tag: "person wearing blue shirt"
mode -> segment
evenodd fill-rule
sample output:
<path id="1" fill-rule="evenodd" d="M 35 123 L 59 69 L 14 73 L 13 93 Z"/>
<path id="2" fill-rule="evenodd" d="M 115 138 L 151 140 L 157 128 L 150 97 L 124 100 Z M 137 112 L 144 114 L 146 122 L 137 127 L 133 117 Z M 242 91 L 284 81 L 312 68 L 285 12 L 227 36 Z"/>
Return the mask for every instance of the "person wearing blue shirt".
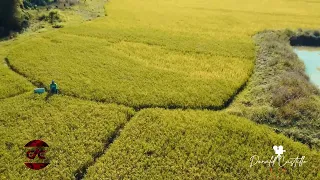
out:
<path id="1" fill-rule="evenodd" d="M 52 82 L 50 85 L 50 93 L 53 94 L 57 94 L 58 92 L 58 86 L 53 79 Z"/>

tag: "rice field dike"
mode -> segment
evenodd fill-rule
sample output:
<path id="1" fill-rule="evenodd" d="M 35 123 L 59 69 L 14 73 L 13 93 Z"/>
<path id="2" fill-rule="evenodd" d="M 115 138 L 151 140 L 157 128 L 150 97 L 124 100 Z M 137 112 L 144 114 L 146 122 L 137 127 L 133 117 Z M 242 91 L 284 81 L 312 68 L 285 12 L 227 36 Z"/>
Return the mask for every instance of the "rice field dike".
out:
<path id="1" fill-rule="evenodd" d="M 320 145 L 319 133 L 320 121 L 320 91 L 315 85 L 310 83 L 309 78 L 306 74 L 304 64 L 297 56 L 290 45 L 293 39 L 304 36 L 316 39 L 320 36 L 317 31 L 297 31 L 286 30 L 282 31 L 267 31 L 259 33 L 254 38 L 258 47 L 257 59 L 254 72 L 247 85 L 246 89 L 239 94 L 233 104 L 227 110 L 229 113 L 245 117 L 257 122 L 267 124 L 274 128 L 275 131 L 284 133 L 286 135 L 306 144 L 310 147 L 319 149 Z"/>
<path id="2" fill-rule="evenodd" d="M 103 3 L 93 0 L 51 13 L 44 8 L 39 10 L 47 24 L 44 28 L 36 23 L 23 33 L 11 40 L 0 42 L 0 163 L 0 179 L 304 179 L 309 180 L 320 179 L 319 127 L 320 109 L 319 90 L 311 83 L 304 71 L 304 65 L 293 52 L 292 43 L 305 38 L 318 39 L 320 4 L 315 1 L 295 0 L 242 1 L 230 0 L 222 1 L 160 0 L 139 1 L 123 0 L 114 0 Z M 50 146 L 45 158 L 51 163 L 41 170 L 35 171 L 25 166 L 26 154 L 25 143 L 40 138 Z M 42 87 L 48 90 L 50 82 L 54 79 L 59 84 L 59 94 L 33 94 L 33 88 Z M 277 152 L 272 146 L 281 146 L 285 149 L 282 167 L 271 162 Z M 30 13 L 39 13 L 33 8 Z M 39 29 L 31 32 L 32 28 Z"/>

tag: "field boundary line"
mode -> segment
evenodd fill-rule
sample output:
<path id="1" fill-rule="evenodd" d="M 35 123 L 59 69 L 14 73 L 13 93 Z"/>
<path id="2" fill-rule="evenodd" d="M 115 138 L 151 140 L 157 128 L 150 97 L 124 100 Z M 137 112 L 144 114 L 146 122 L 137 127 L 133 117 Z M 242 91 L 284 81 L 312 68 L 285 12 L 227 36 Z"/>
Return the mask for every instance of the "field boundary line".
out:
<path id="1" fill-rule="evenodd" d="M 109 148 L 117 138 L 121 135 L 121 131 L 125 128 L 125 126 L 134 116 L 134 114 L 127 114 L 127 121 L 119 125 L 116 129 L 106 141 L 105 143 L 104 141 L 104 147 L 102 151 L 98 152 L 93 155 L 93 161 L 85 164 L 79 168 L 75 171 L 74 176 L 76 180 L 80 180 L 84 179 L 85 176 L 89 167 L 93 166 L 96 162 L 98 158 L 99 158 L 107 152 Z M 135 113 L 137 113 L 136 111 Z"/>
<path id="2" fill-rule="evenodd" d="M 8 58 L 6 57 L 4 60 L 6 65 L 7 65 L 10 70 L 26 79 L 28 81 L 35 87 L 41 87 L 46 89 L 47 90 L 46 86 L 41 82 L 33 81 L 30 80 L 27 75 L 21 72 L 11 64 Z"/>

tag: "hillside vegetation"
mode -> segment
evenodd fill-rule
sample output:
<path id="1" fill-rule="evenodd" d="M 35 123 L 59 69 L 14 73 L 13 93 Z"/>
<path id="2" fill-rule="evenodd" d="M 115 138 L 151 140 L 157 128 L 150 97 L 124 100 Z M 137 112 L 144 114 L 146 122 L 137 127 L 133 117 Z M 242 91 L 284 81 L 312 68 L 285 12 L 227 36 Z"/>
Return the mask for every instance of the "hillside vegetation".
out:
<path id="1" fill-rule="evenodd" d="M 288 139 L 282 135 L 277 135 L 265 126 L 258 126 L 246 119 L 219 112 L 201 111 L 162 110 L 160 109 L 148 109 L 139 112 L 126 126 L 122 132 L 120 137 L 113 143 L 107 153 L 102 156 L 95 164 L 89 168 L 85 179 L 270 179 L 274 178 L 281 179 L 315 179 L 320 178 L 320 158 L 319 153 L 310 150 L 305 146 Z M 258 155 L 261 160 L 269 160 L 274 154 L 272 147 L 276 144 L 280 144 L 284 146 L 285 151 L 285 159 L 289 159 L 290 157 L 305 156 L 307 162 L 300 167 L 292 167 L 288 164 L 284 166 L 287 170 L 286 172 L 272 174 L 268 165 L 257 164 L 250 168 L 250 158 L 254 155 Z M 280 166 L 275 165 L 274 170 Z"/>
<path id="2" fill-rule="evenodd" d="M 27 14 L 23 13 L 20 8 L 21 2 L 20 0 L 1 0 L 0 3 L 0 38 L 9 35 L 11 31 L 19 31 L 28 26 L 28 18 Z"/>

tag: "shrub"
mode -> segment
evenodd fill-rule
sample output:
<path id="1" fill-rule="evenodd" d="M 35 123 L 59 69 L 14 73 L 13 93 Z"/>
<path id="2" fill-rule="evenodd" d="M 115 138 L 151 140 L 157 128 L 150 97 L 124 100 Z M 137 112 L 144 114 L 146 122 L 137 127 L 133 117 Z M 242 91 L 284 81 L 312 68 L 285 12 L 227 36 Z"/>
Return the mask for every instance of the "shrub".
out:
<path id="1" fill-rule="evenodd" d="M 43 21 L 45 21 L 47 19 L 47 15 L 45 14 L 41 14 L 38 18 L 38 20 Z"/>
<path id="2" fill-rule="evenodd" d="M 276 107 L 281 107 L 293 100 L 309 96 L 311 93 L 316 91 L 313 86 L 309 84 L 307 80 L 302 76 L 299 74 L 295 72 L 289 72 L 280 76 L 279 83 L 273 88 L 272 105 Z"/>
<path id="3" fill-rule="evenodd" d="M 52 10 L 54 11 L 50 11 L 48 15 L 48 22 L 52 24 L 56 23 L 57 22 L 61 22 L 62 20 L 61 16 L 59 12 L 60 11 Z"/>
<path id="4" fill-rule="evenodd" d="M 38 20 L 42 21 L 46 21 L 50 23 L 50 24 L 54 24 L 55 26 L 55 24 L 63 21 L 63 20 L 62 16 L 58 10 L 52 10 L 47 14 L 41 14 L 38 18 Z"/>
<path id="5" fill-rule="evenodd" d="M 25 8 L 31 8 L 35 6 L 45 6 L 52 2 L 54 0 L 23 0 L 23 4 Z"/>
<path id="6" fill-rule="evenodd" d="M 283 123 L 282 124 L 286 125 L 290 125 L 300 120 L 304 120 L 308 121 L 313 118 L 314 115 L 315 114 L 313 113 L 318 111 L 317 106 L 316 104 L 312 103 L 313 102 L 312 98 L 311 98 L 305 97 L 307 98 L 303 98 L 295 99 L 286 104 L 279 108 L 278 114 L 277 115 L 279 119 L 287 120 Z"/>
<path id="7" fill-rule="evenodd" d="M 65 26 L 62 24 L 56 24 L 51 27 L 55 28 L 63 28 Z"/>
<path id="8" fill-rule="evenodd" d="M 285 35 L 288 37 L 293 37 L 291 36 L 295 35 L 295 32 L 289 29 L 285 29 L 284 34 Z"/>
<path id="9" fill-rule="evenodd" d="M 318 37 L 319 35 L 320 37 L 320 31 L 316 30 L 317 31 L 314 31 L 313 35 Z"/>

